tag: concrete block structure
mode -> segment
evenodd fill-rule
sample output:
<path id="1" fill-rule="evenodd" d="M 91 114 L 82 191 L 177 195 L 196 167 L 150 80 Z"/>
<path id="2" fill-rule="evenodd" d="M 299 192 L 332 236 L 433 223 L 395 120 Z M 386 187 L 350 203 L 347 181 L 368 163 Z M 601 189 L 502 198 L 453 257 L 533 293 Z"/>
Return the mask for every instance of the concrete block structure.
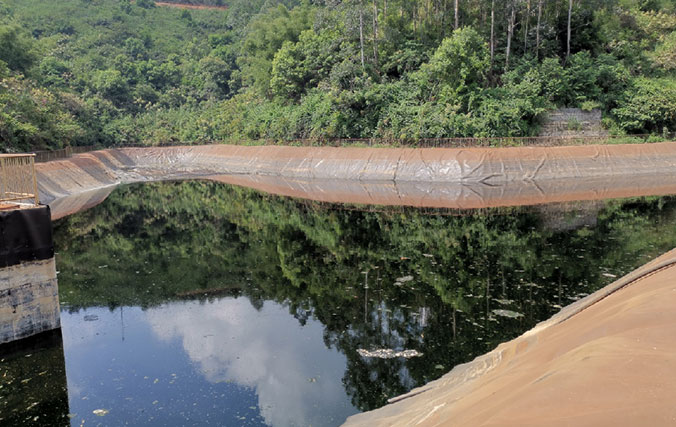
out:
<path id="1" fill-rule="evenodd" d="M 578 108 L 560 108 L 549 113 L 540 131 L 540 136 L 561 137 L 594 137 L 607 136 L 608 132 L 602 127 L 602 114 L 600 110 L 585 111 Z"/>
<path id="2" fill-rule="evenodd" d="M 0 211 L 0 344 L 8 343 L 60 327 L 60 315 L 57 282 L 52 235 L 52 229 L 50 209 L 46 206 L 34 207 Z"/>

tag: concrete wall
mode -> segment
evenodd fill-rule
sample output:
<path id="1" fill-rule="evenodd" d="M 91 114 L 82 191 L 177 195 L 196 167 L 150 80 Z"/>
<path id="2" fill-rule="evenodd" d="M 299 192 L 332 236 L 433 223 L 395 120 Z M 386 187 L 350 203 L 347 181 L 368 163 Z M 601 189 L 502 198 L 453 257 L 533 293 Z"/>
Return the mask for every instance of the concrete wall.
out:
<path id="1" fill-rule="evenodd" d="M 550 112 L 540 131 L 540 136 L 554 136 L 558 137 L 573 136 L 604 136 L 609 134 L 602 126 L 601 122 L 602 118 L 602 114 L 600 110 L 584 111 L 578 108 L 562 108 Z"/>
<path id="2" fill-rule="evenodd" d="M 48 206 L 28 209 L 20 209 L 0 212 L 0 344 L 7 343 L 60 327 L 60 316 L 57 281 L 53 245 L 50 212 Z"/>
<path id="3" fill-rule="evenodd" d="M 25 262 L 13 266 L 0 269 L 0 344 L 7 343 L 60 327 L 60 315 L 56 271 L 54 258 L 46 260 Z"/>

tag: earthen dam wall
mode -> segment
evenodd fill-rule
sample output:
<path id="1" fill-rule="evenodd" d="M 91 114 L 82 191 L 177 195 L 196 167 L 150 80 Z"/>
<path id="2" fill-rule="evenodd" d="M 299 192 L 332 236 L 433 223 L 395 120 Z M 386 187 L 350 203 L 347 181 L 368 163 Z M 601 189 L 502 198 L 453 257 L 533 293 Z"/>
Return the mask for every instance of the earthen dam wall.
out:
<path id="1" fill-rule="evenodd" d="M 38 164 L 37 170 L 41 201 L 50 204 L 55 219 L 99 203 L 119 184 L 160 180 L 205 178 L 257 188 L 264 191 L 325 201 L 458 208 L 472 208 L 649 195 L 676 194 L 676 142 L 638 145 L 608 145 L 564 147 L 473 148 L 451 149 L 294 147 L 217 145 L 156 148 L 129 148 L 109 149 L 83 154 L 64 160 Z"/>

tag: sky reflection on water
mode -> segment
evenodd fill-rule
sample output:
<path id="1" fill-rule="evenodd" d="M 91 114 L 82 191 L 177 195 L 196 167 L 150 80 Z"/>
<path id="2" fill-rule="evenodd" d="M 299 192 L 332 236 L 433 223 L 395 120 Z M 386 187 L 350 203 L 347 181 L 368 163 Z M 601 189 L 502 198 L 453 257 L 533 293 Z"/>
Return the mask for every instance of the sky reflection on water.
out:
<path id="1" fill-rule="evenodd" d="M 244 298 L 223 298 L 207 302 L 175 302 L 144 310 L 134 307 L 126 307 L 113 310 L 92 308 L 75 313 L 62 312 L 70 409 L 77 420 L 100 421 L 92 412 L 97 409 L 106 409 L 105 424 L 186 425 L 212 424 L 217 425 L 336 425 L 356 411 L 349 402 L 341 384 L 346 358 L 323 344 L 321 323 L 312 320 L 302 327 L 280 304 L 267 303 L 258 311 Z"/>

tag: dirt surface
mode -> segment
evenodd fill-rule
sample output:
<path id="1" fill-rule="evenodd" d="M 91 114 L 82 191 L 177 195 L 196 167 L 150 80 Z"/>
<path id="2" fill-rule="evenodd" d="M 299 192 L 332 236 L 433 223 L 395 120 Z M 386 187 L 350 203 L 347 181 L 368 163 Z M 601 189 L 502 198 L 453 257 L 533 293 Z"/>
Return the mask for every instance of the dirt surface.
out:
<path id="1" fill-rule="evenodd" d="M 468 364 L 459 366 L 440 379 L 410 393 L 408 397 L 378 410 L 349 417 L 345 426 L 436 426 L 440 425 L 469 426 L 601 426 L 674 425 L 676 421 L 676 328 L 676 249 L 570 307 L 525 334 Z"/>
<path id="2" fill-rule="evenodd" d="M 466 209 L 639 196 L 676 194 L 676 143 L 646 145 L 480 149 L 399 149 L 280 147 L 254 147 L 222 145 L 190 147 L 112 149 L 77 155 L 65 160 L 41 163 L 36 166 L 41 201 L 50 204 L 55 219 L 103 201 L 116 184 L 173 179 L 211 179 L 254 188 L 277 194 L 330 202 Z"/>
<path id="3" fill-rule="evenodd" d="M 202 5 L 197 5 L 180 3 L 158 2 L 156 0 L 155 5 L 162 7 L 169 7 L 182 9 L 201 10 L 226 10 L 229 8 L 226 6 Z"/>

